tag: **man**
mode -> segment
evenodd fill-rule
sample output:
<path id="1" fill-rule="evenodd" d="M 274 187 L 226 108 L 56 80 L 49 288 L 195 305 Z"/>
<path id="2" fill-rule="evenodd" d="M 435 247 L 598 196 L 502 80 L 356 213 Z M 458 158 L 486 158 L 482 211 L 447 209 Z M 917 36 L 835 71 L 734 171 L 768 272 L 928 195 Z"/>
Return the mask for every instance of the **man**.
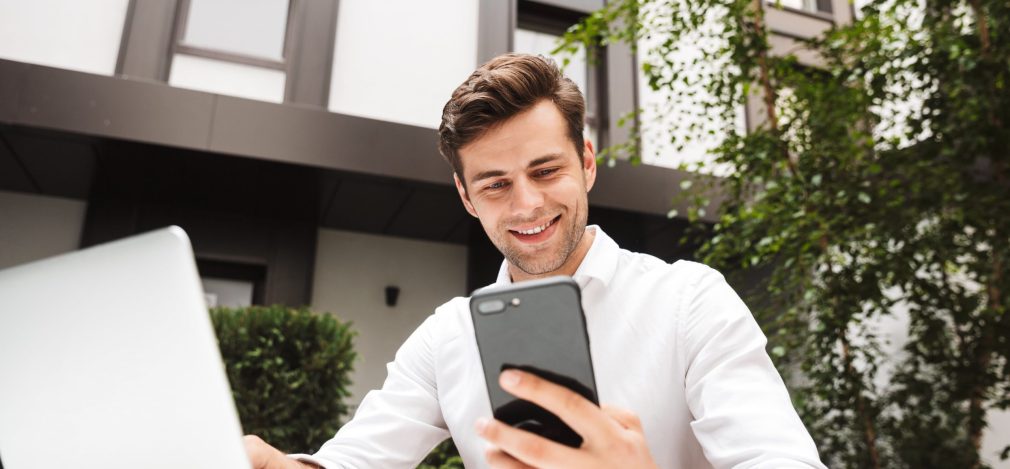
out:
<path id="1" fill-rule="evenodd" d="M 441 306 L 409 337 L 388 366 L 388 377 L 382 388 L 366 395 L 352 420 L 314 455 L 284 455 L 255 437 L 246 437 L 247 448 L 255 467 L 414 467 L 440 440 L 452 436 L 467 467 L 680 467 L 822 467 L 813 442 L 792 407 L 785 388 L 764 349 L 766 340 L 744 304 L 718 273 L 700 264 L 680 261 L 670 265 L 650 256 L 623 251 L 598 227 L 587 227 L 588 193 L 597 178 L 593 145 L 583 138 L 584 101 L 578 89 L 550 60 L 537 56 L 510 54 L 496 58 L 476 70 L 454 93 L 445 107 L 439 132 L 441 152 L 453 169 L 456 188 L 467 211 L 479 220 L 491 240 L 505 257 L 497 284 L 558 275 L 571 275 L 581 288 L 601 408 L 564 388 L 512 369 L 501 374 L 502 388 L 552 411 L 585 438 L 580 449 L 569 448 L 493 420 L 466 298 L 456 298 Z"/>

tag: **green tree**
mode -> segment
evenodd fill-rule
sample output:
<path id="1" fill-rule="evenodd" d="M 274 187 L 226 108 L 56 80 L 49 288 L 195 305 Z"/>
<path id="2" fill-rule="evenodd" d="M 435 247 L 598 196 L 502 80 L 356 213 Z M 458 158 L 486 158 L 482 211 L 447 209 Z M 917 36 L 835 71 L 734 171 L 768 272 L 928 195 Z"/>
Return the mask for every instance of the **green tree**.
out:
<path id="1" fill-rule="evenodd" d="M 1010 407 L 1010 214 L 1010 3 L 1005 0 L 876 0 L 863 7 L 859 19 L 801 43 L 817 65 L 801 65 L 795 55 L 772 55 L 764 17 L 767 6 L 758 0 L 614 0 L 569 31 L 558 51 L 621 41 L 644 46 L 637 52 L 651 89 L 666 92 L 656 116 L 701 107 L 700 124 L 673 123 L 668 134 L 674 148 L 710 133 L 724 136 L 707 161 L 681 167 L 698 175 L 673 202 L 689 205 L 688 216 L 705 236 L 700 258 L 725 271 L 765 271 L 761 297 L 751 299 L 755 314 L 769 338 L 769 351 L 788 380 L 797 407 L 818 444 L 825 462 L 831 467 L 982 467 L 979 450 L 988 410 Z M 885 356 L 876 331 L 880 320 L 907 311 L 907 341 L 897 356 Z M 763 122 L 747 132 L 732 125 L 736 111 L 752 96 L 761 103 Z M 639 138 L 603 151 L 603 158 L 640 157 Z M 721 200 L 714 224 L 701 222 L 715 199 Z M 698 53 L 684 60 L 683 47 L 693 43 Z"/>

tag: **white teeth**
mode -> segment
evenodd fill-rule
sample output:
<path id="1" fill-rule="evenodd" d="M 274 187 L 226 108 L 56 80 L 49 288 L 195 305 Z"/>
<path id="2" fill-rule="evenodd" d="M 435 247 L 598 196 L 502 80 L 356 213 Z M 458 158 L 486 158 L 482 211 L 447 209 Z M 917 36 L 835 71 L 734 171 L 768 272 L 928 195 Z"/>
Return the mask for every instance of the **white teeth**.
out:
<path id="1" fill-rule="evenodd" d="M 519 234 L 530 235 L 539 233 L 543 231 L 547 228 L 552 224 L 554 220 L 552 219 L 543 225 L 538 227 L 532 228 L 534 229 L 524 231 L 522 230 L 516 230 Z"/>

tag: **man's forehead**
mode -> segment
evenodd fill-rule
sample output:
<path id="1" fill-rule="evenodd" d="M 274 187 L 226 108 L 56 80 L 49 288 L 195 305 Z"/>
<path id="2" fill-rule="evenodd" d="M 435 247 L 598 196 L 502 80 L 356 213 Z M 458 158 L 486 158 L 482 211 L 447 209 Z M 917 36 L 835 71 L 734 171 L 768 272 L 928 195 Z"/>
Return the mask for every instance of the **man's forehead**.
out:
<path id="1" fill-rule="evenodd" d="M 565 154 L 574 149 L 567 132 L 566 121 L 553 103 L 547 101 L 490 129 L 482 135 L 458 150 L 464 171 L 467 175 L 493 168 L 508 169 L 527 166 L 533 161 L 549 155 L 558 155 Z"/>

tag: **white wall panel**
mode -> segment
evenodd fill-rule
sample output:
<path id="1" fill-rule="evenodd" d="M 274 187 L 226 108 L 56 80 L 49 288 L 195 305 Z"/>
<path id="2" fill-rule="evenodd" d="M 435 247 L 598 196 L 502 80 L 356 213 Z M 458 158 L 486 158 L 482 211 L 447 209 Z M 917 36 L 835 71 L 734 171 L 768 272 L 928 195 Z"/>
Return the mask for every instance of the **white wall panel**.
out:
<path id="1" fill-rule="evenodd" d="M 420 2 L 412 0 L 341 0 L 339 4 L 330 93 L 329 109 L 335 112 L 437 129 L 440 122 L 442 109 L 454 89 L 466 79 L 476 66 L 477 26 L 477 0 L 441 0 L 437 2 Z"/>
<path id="2" fill-rule="evenodd" d="M 128 0 L 1 0 L 0 5 L 0 58 L 98 74 L 114 75 L 123 30 Z"/>
<path id="3" fill-rule="evenodd" d="M 72 251 L 78 249 L 85 216 L 86 202 L 77 200 L 0 191 L 0 269 L 2 269 Z"/>
<path id="4" fill-rule="evenodd" d="M 284 98 L 286 76 L 284 72 L 277 70 L 180 54 L 176 54 L 173 60 L 168 84 L 179 87 L 220 94 L 278 103 L 283 102 Z"/>
<path id="5" fill-rule="evenodd" d="M 466 246 L 322 229 L 318 237 L 313 289 L 312 308 L 316 311 L 326 311 L 353 322 L 353 328 L 359 333 L 354 344 L 360 358 L 355 364 L 350 402 L 357 405 L 369 390 L 380 387 L 386 376 L 386 366 L 402 343 L 435 308 L 453 297 L 466 294 Z M 385 305 L 385 288 L 390 284 L 401 288 L 398 304 L 393 308 Z"/>

